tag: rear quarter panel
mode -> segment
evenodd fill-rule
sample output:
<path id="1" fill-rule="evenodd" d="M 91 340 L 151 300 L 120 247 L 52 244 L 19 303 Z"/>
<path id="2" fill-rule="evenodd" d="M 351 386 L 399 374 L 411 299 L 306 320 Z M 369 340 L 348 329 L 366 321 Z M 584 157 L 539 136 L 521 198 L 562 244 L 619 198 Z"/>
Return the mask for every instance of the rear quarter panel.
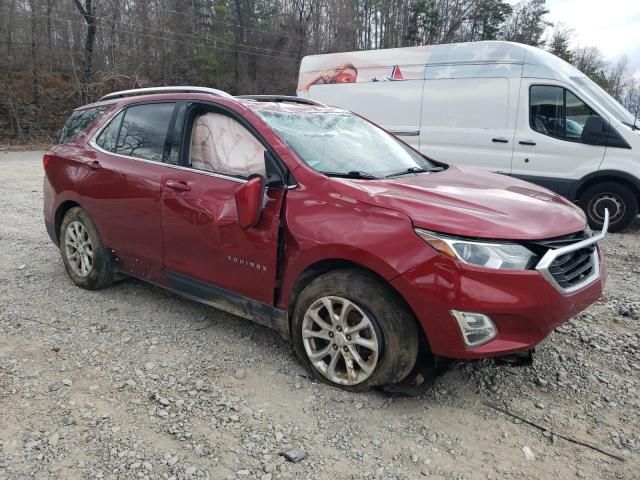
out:
<path id="1" fill-rule="evenodd" d="M 61 219 L 56 218 L 56 213 L 61 205 L 67 201 L 72 201 L 81 205 L 81 197 L 77 194 L 76 187 L 76 182 L 79 174 L 79 170 L 83 168 L 82 161 L 82 148 L 75 144 L 56 145 L 49 150 L 46 154 L 53 157 L 45 170 L 43 185 L 43 211 L 46 222 L 56 226 L 56 222 Z"/>

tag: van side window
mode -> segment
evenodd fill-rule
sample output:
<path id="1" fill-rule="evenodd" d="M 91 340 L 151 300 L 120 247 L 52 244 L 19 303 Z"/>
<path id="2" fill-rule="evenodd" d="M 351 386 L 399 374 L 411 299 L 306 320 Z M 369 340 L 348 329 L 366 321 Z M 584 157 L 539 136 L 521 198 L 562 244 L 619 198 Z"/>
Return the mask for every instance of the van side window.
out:
<path id="1" fill-rule="evenodd" d="M 535 85 L 530 88 L 530 125 L 532 129 L 542 134 L 569 141 L 581 142 L 582 131 L 587 120 L 591 116 L 598 116 L 595 112 L 574 94 L 563 87 L 553 86 Z"/>
<path id="2" fill-rule="evenodd" d="M 261 142 L 248 130 L 238 122 L 229 116 L 217 113 L 209 112 L 198 115 L 195 119 L 191 133 L 190 160 L 190 166 L 195 169 L 233 176 L 245 178 L 252 174 L 266 175 L 264 155 L 265 149 Z"/>
<path id="3" fill-rule="evenodd" d="M 114 153 L 148 160 L 162 162 L 164 157 L 167 135 L 174 109 L 175 103 L 156 103 L 152 104 L 138 105 L 127 108 L 120 129 Z"/>
<path id="4" fill-rule="evenodd" d="M 599 116 L 592 109 L 570 91 L 566 90 L 565 99 L 566 123 L 566 139 L 580 142 L 582 132 L 587 120 L 591 116 Z"/>

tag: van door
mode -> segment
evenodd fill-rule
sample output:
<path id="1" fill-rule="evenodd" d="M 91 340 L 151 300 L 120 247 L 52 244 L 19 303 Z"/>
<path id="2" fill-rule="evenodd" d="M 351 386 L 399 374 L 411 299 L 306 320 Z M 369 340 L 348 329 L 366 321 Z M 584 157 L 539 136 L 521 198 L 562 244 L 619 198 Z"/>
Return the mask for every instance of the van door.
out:
<path id="1" fill-rule="evenodd" d="M 512 175 L 548 188 L 571 199 L 577 181 L 589 173 L 597 172 L 605 156 L 605 146 L 584 144 L 581 139 L 582 130 L 589 116 L 598 116 L 597 112 L 561 82 L 524 78 L 522 84 L 512 167 Z"/>
<path id="2" fill-rule="evenodd" d="M 420 79 L 412 80 L 365 82 L 360 83 L 315 85 L 310 88 L 310 97 L 322 103 L 346 109 L 354 112 L 381 126 L 414 147 L 419 148 L 419 136 L 420 114 L 424 80 Z"/>
<path id="3" fill-rule="evenodd" d="M 423 103 L 421 115 L 420 150 L 433 159 L 447 163 L 455 163 L 477 167 L 495 172 L 506 173 L 510 172 L 515 125 L 515 108 L 509 103 L 510 95 L 515 101 L 520 78 L 436 78 L 426 80 L 424 84 Z"/>

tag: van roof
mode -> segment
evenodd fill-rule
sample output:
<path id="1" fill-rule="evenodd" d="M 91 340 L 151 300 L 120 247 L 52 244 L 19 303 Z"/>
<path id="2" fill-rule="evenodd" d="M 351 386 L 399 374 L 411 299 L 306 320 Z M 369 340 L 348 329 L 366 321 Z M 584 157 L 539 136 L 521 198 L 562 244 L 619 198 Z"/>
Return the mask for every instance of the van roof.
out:
<path id="1" fill-rule="evenodd" d="M 509 64 L 515 67 L 513 71 L 524 77 L 537 77 L 562 80 L 577 76 L 585 76 L 579 70 L 552 54 L 541 49 L 519 43 L 500 41 L 482 41 L 476 42 L 457 43 L 349 52 L 307 56 L 303 58 L 300 68 L 300 74 L 324 70 L 327 66 L 349 63 L 360 69 L 400 66 L 401 67 L 449 66 L 464 65 Z"/>

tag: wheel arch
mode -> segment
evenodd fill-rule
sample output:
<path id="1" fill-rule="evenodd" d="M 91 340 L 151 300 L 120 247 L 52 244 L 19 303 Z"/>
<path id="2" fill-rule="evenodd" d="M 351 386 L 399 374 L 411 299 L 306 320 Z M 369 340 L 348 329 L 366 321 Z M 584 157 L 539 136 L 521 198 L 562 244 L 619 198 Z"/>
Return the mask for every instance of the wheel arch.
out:
<path id="1" fill-rule="evenodd" d="M 412 316 L 417 328 L 421 344 L 424 343 L 428 347 L 429 343 L 425 333 L 415 313 L 405 298 L 389 281 L 372 269 L 362 264 L 349 259 L 339 258 L 331 258 L 321 260 L 309 265 L 298 275 L 289 291 L 287 301 L 287 309 L 288 317 L 286 337 L 289 342 L 292 338 L 292 328 L 293 312 L 298 298 L 303 289 L 315 279 L 325 274 L 336 270 L 353 269 L 358 270 L 380 282 L 385 288 L 401 301 L 407 310 Z"/>
<path id="2" fill-rule="evenodd" d="M 59 245 L 60 241 L 60 231 L 61 225 L 65 215 L 71 208 L 78 207 L 83 208 L 80 204 L 72 200 L 64 201 L 57 207 L 54 218 L 54 227 L 56 244 Z"/>
<path id="3" fill-rule="evenodd" d="M 584 177 L 576 188 L 574 198 L 579 201 L 584 193 L 591 187 L 599 183 L 608 182 L 617 182 L 631 189 L 632 190 L 640 202 L 640 179 L 626 172 L 614 170 L 602 170 L 604 171 L 595 172 Z"/>

